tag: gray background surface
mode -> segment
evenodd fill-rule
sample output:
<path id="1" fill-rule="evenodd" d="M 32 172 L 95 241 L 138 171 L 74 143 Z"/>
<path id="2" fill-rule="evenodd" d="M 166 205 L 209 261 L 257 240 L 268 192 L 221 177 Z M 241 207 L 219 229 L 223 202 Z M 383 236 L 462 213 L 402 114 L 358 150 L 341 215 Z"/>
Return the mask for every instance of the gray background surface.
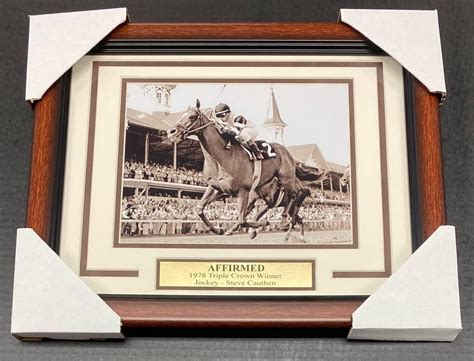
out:
<path id="1" fill-rule="evenodd" d="M 0 360 L 77 360 L 94 359 L 98 360 L 161 359 L 250 359 L 411 360 L 474 360 L 473 303 L 473 231 L 473 175 L 474 143 L 472 102 L 473 98 L 473 30 L 474 2 L 470 0 L 450 1 L 446 0 L 386 1 L 367 0 L 349 1 L 242 1 L 233 0 L 221 1 L 150 0 L 136 1 L 61 1 L 57 0 L 39 1 L 18 1 L 0 0 L 1 29 L 0 34 L 1 53 L 0 78 L 0 251 Z M 457 226 L 458 255 L 463 324 L 464 330 L 455 342 L 450 344 L 349 342 L 343 338 L 299 335 L 287 331 L 286 337 L 271 337 L 267 334 L 253 333 L 251 338 L 246 332 L 230 337 L 199 337 L 200 333 L 190 336 L 158 337 L 132 337 L 123 342 L 63 342 L 21 343 L 9 334 L 16 228 L 23 226 L 25 217 L 32 134 L 32 112 L 24 102 L 28 25 L 27 15 L 106 8 L 126 6 L 133 22 L 185 22 L 252 21 L 256 22 L 283 21 L 331 22 L 336 20 L 339 8 L 373 8 L 438 9 L 448 91 L 448 97 L 441 109 L 443 149 L 448 223 Z"/>

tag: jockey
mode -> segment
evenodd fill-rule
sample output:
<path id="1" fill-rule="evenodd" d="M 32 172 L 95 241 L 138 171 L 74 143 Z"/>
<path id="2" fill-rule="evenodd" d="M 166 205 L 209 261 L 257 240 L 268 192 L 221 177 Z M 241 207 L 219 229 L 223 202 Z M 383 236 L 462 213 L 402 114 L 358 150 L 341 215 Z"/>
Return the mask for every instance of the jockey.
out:
<path id="1" fill-rule="evenodd" d="M 257 160 L 263 160 L 264 156 L 255 143 L 255 139 L 258 134 L 254 127 L 252 127 L 244 117 L 240 115 L 236 117 L 233 117 L 230 108 L 227 104 L 220 103 L 215 108 L 215 114 L 219 123 L 223 128 L 223 131 L 232 136 L 240 143 L 249 147 L 254 154 Z M 226 145 L 226 149 L 230 149 L 231 145 L 230 142 Z"/>

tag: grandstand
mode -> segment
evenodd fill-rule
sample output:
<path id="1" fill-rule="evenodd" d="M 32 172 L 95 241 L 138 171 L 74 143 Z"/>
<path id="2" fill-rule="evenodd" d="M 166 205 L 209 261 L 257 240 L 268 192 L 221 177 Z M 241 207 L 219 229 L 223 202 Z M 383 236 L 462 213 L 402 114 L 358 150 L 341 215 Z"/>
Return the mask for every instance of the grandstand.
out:
<path id="1" fill-rule="evenodd" d="M 184 193 L 202 193 L 207 185 L 202 182 L 193 186 L 186 186 L 186 182 L 179 181 L 166 183 L 179 183 L 175 186 L 159 183 L 160 179 L 147 177 L 144 173 L 146 168 L 154 170 L 158 167 L 165 165 L 167 173 L 171 171 L 180 173 L 188 171 L 200 172 L 203 167 L 204 157 L 198 140 L 189 138 L 177 145 L 166 139 L 166 131 L 173 127 L 179 116 L 172 117 L 166 116 L 167 122 L 165 122 L 158 117 L 154 120 L 155 116 L 128 109 L 127 114 L 131 114 L 131 118 L 127 117 L 128 123 L 124 169 L 124 180 L 125 195 L 133 195 L 130 191 L 136 188 L 144 189 L 148 192 L 157 188 L 164 193 L 179 197 Z M 294 158 L 309 166 L 322 168 L 330 170 L 330 175 L 318 185 L 321 190 L 336 191 L 347 194 L 349 190 L 349 184 L 343 186 L 339 181 L 344 172 L 346 167 L 329 162 L 325 160 L 316 144 L 305 144 L 307 145 L 289 146 L 287 148 Z M 137 170 L 130 168 L 131 163 L 138 167 L 139 173 L 132 176 L 128 172 Z"/>

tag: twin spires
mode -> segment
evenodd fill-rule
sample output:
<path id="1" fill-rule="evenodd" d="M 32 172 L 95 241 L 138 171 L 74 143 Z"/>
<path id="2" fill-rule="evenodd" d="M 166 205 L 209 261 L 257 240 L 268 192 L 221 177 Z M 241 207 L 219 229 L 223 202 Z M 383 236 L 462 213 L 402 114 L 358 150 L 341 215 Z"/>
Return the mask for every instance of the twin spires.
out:
<path id="1" fill-rule="evenodd" d="M 263 125 L 264 128 L 268 128 L 273 136 L 272 140 L 279 143 L 284 144 L 284 128 L 288 125 L 282 120 L 273 90 L 273 86 L 271 86 L 270 100 L 267 113 L 267 118 Z"/>

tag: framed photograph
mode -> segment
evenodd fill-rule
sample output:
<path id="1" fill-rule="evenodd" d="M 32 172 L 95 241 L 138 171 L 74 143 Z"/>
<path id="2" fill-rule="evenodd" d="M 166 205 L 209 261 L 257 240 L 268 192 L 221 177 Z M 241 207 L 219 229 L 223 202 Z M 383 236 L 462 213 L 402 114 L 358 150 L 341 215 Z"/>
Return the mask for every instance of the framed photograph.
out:
<path id="1" fill-rule="evenodd" d="M 119 27 L 61 78 L 35 106 L 35 126 L 27 224 L 48 242 L 71 268 L 120 315 L 125 327 L 351 327 L 351 313 L 405 261 L 421 242 L 445 220 L 437 99 L 394 60 L 343 24 L 128 24 Z"/>

